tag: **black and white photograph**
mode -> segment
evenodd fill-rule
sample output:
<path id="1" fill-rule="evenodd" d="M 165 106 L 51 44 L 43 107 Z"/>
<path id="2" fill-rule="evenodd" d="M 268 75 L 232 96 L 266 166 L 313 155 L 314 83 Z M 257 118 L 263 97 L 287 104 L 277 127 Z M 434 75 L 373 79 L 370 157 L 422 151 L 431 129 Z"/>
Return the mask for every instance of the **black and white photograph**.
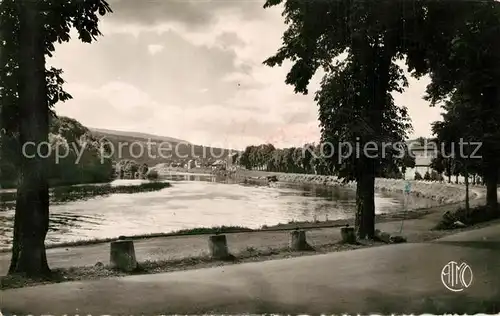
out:
<path id="1" fill-rule="evenodd" d="M 0 316 L 71 315 L 389 315 L 500 314 L 500 0 L 0 0 Z"/>

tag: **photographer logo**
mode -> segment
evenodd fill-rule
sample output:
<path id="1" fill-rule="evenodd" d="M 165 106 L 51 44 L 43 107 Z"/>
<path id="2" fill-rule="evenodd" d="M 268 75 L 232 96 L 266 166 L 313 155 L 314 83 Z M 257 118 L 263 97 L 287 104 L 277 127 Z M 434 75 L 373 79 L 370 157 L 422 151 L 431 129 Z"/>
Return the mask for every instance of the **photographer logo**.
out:
<path id="1" fill-rule="evenodd" d="M 441 272 L 441 280 L 444 286 L 449 290 L 455 292 L 460 292 L 469 287 L 473 280 L 473 275 L 472 270 L 469 265 L 464 262 L 460 264 L 454 261 L 450 261 L 449 263 L 444 266 Z"/>

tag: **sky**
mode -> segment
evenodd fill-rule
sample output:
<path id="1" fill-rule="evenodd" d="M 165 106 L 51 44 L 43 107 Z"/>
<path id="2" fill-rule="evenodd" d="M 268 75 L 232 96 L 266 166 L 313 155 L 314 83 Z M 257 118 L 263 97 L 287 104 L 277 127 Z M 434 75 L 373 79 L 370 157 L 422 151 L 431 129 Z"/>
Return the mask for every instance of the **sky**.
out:
<path id="1" fill-rule="evenodd" d="M 87 127 L 132 131 L 173 137 L 208 146 L 241 149 L 249 145 L 271 143 L 278 147 L 299 146 L 309 142 L 318 142 L 320 135 L 317 106 L 312 99 L 321 78 L 319 74 L 314 77 L 309 87 L 310 95 L 294 94 L 292 86 L 283 83 L 291 64 L 286 62 L 280 67 L 271 68 L 261 63 L 275 53 L 282 43 L 281 37 L 286 27 L 279 7 L 264 10 L 262 0 L 108 0 L 114 12 L 102 18 L 100 29 L 104 35 L 92 44 L 80 43 L 75 33 L 71 42 L 59 45 L 49 64 L 64 69 L 65 89 L 74 97 L 69 102 L 56 104 L 57 114 L 75 118 Z M 414 130 L 411 137 L 431 137 L 430 123 L 440 119 L 440 108 L 432 108 L 422 98 L 429 79 L 412 80 L 404 93 L 394 95 L 396 103 L 408 107 Z"/>

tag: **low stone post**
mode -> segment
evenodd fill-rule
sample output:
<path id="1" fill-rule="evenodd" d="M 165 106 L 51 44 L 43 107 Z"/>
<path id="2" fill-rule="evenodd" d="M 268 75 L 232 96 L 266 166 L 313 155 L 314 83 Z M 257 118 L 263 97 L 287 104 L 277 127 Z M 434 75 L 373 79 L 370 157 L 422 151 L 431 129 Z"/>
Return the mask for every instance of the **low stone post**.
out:
<path id="1" fill-rule="evenodd" d="M 227 240 L 226 235 L 221 235 L 217 234 L 209 237 L 209 247 L 212 258 L 220 260 L 225 260 L 229 258 L 230 258 L 230 256 L 227 244 Z"/>
<path id="2" fill-rule="evenodd" d="M 388 233 L 384 232 L 380 232 L 376 237 L 381 241 L 385 243 L 390 243 L 390 241 L 391 235 Z"/>
<path id="3" fill-rule="evenodd" d="M 296 230 L 298 229 L 291 231 L 290 238 L 290 249 L 293 251 L 301 251 L 312 250 L 312 247 L 307 243 L 306 236 L 306 232 L 303 230 Z"/>
<path id="4" fill-rule="evenodd" d="M 137 268 L 137 264 L 134 245 L 132 240 L 119 240 L 117 241 L 112 241 L 110 244 L 110 263 L 111 267 L 125 272 L 131 272 Z"/>
<path id="5" fill-rule="evenodd" d="M 389 237 L 389 241 L 392 243 L 404 243 L 408 240 L 403 236 L 401 235 L 392 235 Z"/>
<path id="6" fill-rule="evenodd" d="M 341 234 L 342 242 L 345 243 L 352 244 L 356 243 L 356 238 L 355 231 L 353 227 L 342 227 L 341 230 Z"/>

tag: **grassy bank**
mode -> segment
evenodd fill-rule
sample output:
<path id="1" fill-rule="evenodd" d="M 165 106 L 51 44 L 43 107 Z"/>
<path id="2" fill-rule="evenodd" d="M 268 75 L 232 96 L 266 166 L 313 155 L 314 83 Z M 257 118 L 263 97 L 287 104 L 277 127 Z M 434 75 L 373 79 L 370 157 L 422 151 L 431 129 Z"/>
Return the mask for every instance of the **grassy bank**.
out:
<path id="1" fill-rule="evenodd" d="M 300 256 L 350 250 L 382 245 L 384 244 L 379 242 L 368 241 L 354 245 L 350 245 L 337 242 L 320 246 L 311 251 L 297 252 L 291 251 L 288 247 L 261 249 L 257 249 L 253 247 L 248 247 L 237 255 L 233 260 L 222 261 L 213 259 L 207 255 L 174 260 L 147 261 L 139 262 L 136 270 L 130 273 L 122 272 L 100 262 L 91 267 L 74 267 L 66 269 L 53 269 L 51 275 L 40 279 L 32 279 L 26 278 L 20 275 L 13 275 L 0 277 L 0 290 L 2 290 L 46 284 L 74 281 L 90 280 L 111 277 L 120 277 L 129 275 L 161 273 L 213 267 L 240 263 L 289 258 Z"/>
<path id="2" fill-rule="evenodd" d="M 436 226 L 436 229 L 441 230 L 451 230 L 461 226 L 471 226 L 499 219 L 500 217 L 500 213 L 499 209 L 492 209 L 482 205 L 467 209 L 461 207 L 454 211 L 449 211 L 443 214 L 442 218 Z"/>
<path id="3" fill-rule="evenodd" d="M 50 266 L 55 268 L 53 275 L 43 280 L 32 280 L 17 276 L 8 276 L 0 278 L 0 290 L 49 283 L 79 280 L 99 279 L 105 277 L 124 276 L 132 274 L 148 274 L 210 267 L 229 264 L 277 259 L 355 249 L 384 245 L 379 242 L 370 241 L 355 245 L 345 245 L 340 242 L 340 227 L 348 224 L 353 226 L 353 219 L 332 221 L 292 222 L 254 229 L 235 226 L 206 227 L 187 229 L 169 233 L 119 237 L 134 240 L 137 257 L 139 261 L 139 268 L 131 273 L 118 272 L 105 264 L 109 259 L 109 242 L 119 238 L 81 241 L 49 246 L 47 254 Z M 468 227 L 452 227 L 447 230 L 436 230 L 436 224 L 443 219 L 442 214 L 451 213 L 461 216 L 460 204 L 447 204 L 431 208 L 402 213 L 376 215 L 377 229 L 390 233 L 399 231 L 404 218 L 404 233 L 409 242 L 424 242 L 436 239 L 446 235 L 489 225 L 495 221 L 478 224 L 471 223 Z M 208 255 L 207 234 L 226 233 L 229 249 L 236 258 L 232 261 L 222 261 L 214 260 Z M 294 252 L 289 249 L 289 231 L 296 228 L 307 229 L 307 241 L 313 246 L 314 251 L 302 252 Z M 8 254 L 0 254 L 3 267 L 8 267 L 7 263 L 10 259 Z M 482 201 L 476 199 L 470 202 L 473 208 L 478 207 Z M 87 247 L 74 247 L 70 246 L 89 246 Z"/>
<path id="4" fill-rule="evenodd" d="M 164 237 L 191 236 L 213 234 L 225 234 L 269 232 L 278 232 L 299 229 L 310 230 L 326 228 L 336 228 L 343 227 L 347 225 L 354 226 L 354 218 L 349 219 L 335 220 L 323 220 L 319 219 L 315 221 L 290 221 L 287 223 L 281 223 L 274 225 L 264 225 L 260 228 L 255 229 L 239 226 L 228 226 L 200 227 L 164 233 L 155 233 L 125 236 L 121 236 L 110 238 L 99 238 L 93 239 L 72 241 L 61 243 L 45 245 L 47 249 L 94 245 L 107 243 L 121 239 L 139 240 Z M 409 220 L 422 218 L 432 212 L 428 209 L 422 209 L 405 212 L 401 212 L 385 214 L 380 214 L 376 215 L 376 222 L 381 223 L 402 220 L 402 219 Z M 0 253 L 10 251 L 10 249 L 0 249 Z"/>
<path id="5" fill-rule="evenodd" d="M 47 250 L 48 249 L 67 247 L 81 246 L 101 244 L 122 239 L 138 240 L 145 239 L 163 237 L 188 236 L 225 233 L 234 233 L 251 232 L 260 231 L 249 228 L 240 226 L 219 226 L 217 227 L 201 227 L 189 229 L 184 229 L 167 233 L 154 233 L 137 235 L 127 236 L 120 236 L 112 238 L 99 238 L 87 240 L 82 240 L 46 245 Z M 10 251 L 11 250 L 3 249 L 0 252 Z"/>
<path id="6" fill-rule="evenodd" d="M 340 241 L 339 229 L 324 228 L 309 231 L 307 241 L 314 247 L 309 251 L 291 251 L 288 246 L 289 234 L 283 231 L 254 231 L 240 227 L 221 227 L 214 228 L 202 228 L 179 231 L 175 234 L 184 234 L 184 237 L 160 238 L 155 241 L 151 239 L 135 243 L 139 264 L 138 268 L 134 271 L 129 273 L 118 271 L 103 263 L 107 261 L 109 256 L 109 245 L 98 246 L 104 251 L 92 264 L 82 264 L 79 257 L 88 255 L 95 256 L 94 250 L 85 247 L 73 249 L 80 249 L 79 254 L 72 253 L 72 249 L 63 249 L 58 253 L 65 263 L 71 263 L 70 266 L 54 268 L 52 275 L 44 279 L 29 279 L 19 275 L 0 277 L 0 289 L 4 290 L 14 288 L 61 282 L 97 279 L 107 277 L 114 277 L 138 274 L 150 274 L 212 267 L 231 264 L 261 261 L 358 249 L 362 248 L 385 245 L 385 243 L 374 241 L 365 241 L 352 245 L 345 244 Z M 417 219 L 408 219 L 405 223 L 405 231 L 409 242 L 428 242 L 455 233 L 488 226 L 500 221 L 484 222 L 466 227 L 447 230 L 437 230 L 433 228 L 437 221 L 441 218 L 442 212 L 434 212 Z M 213 260 L 206 251 L 199 252 L 198 247 L 206 248 L 206 237 L 198 235 L 233 231 L 234 235 L 228 234 L 228 245 L 231 253 L 234 257 L 228 261 Z M 393 231 L 393 228 L 399 228 L 399 222 L 390 221 L 385 224 L 380 224 L 376 226 L 384 231 Z M 448 211 L 453 210 L 459 214 L 459 210 L 450 206 L 443 206 L 440 210 Z M 144 249 L 149 253 L 155 253 L 157 259 L 148 260 Z M 180 257 L 174 255 L 179 252 L 184 252 Z M 248 231 L 242 234 L 240 230 Z"/>
<path id="7" fill-rule="evenodd" d="M 59 187 L 52 189 L 52 202 L 65 202 L 78 200 L 82 200 L 90 198 L 112 194 L 129 194 L 145 192 L 158 191 L 171 186 L 171 184 L 167 182 L 150 182 L 146 183 L 143 183 L 139 185 L 132 185 L 112 186 L 108 184 L 104 185 L 87 185 L 79 186 Z"/>
<path id="8" fill-rule="evenodd" d="M 121 277 L 130 275 L 162 273 L 214 267 L 241 263 L 283 259 L 302 256 L 324 254 L 333 252 L 346 251 L 379 246 L 390 246 L 385 243 L 377 241 L 363 241 L 356 244 L 346 244 L 341 242 L 339 235 L 325 234 L 331 238 L 308 237 L 308 241 L 314 246 L 310 251 L 293 251 L 285 244 L 270 246 L 258 246 L 250 245 L 242 248 L 234 247 L 230 238 L 230 253 L 234 255 L 232 259 L 223 261 L 214 259 L 206 253 L 202 254 L 179 258 L 156 260 L 139 260 L 137 270 L 128 273 L 116 270 L 100 261 L 88 266 L 74 266 L 66 268 L 58 268 L 52 269 L 52 274 L 42 279 L 32 279 L 17 275 L 0 276 L 0 290 L 4 290 L 45 284 L 75 281 L 92 280 L 111 277 Z M 451 234 L 488 226 L 499 221 L 478 224 L 465 228 L 443 231 L 429 230 L 423 230 L 411 236 L 410 242 L 428 242 Z"/>
<path id="9" fill-rule="evenodd" d="M 171 186 L 170 182 L 149 182 L 138 185 L 129 185 L 113 186 L 109 184 L 79 185 L 54 187 L 50 189 L 50 199 L 51 203 L 57 203 L 81 200 L 83 200 L 99 196 L 103 196 L 113 194 L 131 194 L 136 193 L 158 191 Z M 15 201 L 17 195 L 15 191 L 11 192 L 0 192 L 0 200 L 3 202 L 10 202 Z"/>

